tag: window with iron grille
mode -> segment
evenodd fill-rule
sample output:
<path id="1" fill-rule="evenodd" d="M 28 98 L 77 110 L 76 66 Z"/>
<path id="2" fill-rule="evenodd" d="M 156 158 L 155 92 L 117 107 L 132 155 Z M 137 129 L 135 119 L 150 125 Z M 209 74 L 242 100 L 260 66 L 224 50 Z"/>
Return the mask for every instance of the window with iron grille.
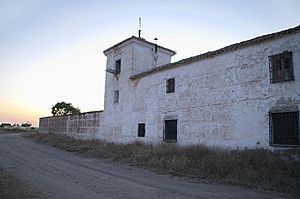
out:
<path id="1" fill-rule="evenodd" d="M 117 60 L 116 59 L 115 66 L 115 70 L 116 74 L 119 74 L 121 71 L 121 59 Z"/>
<path id="2" fill-rule="evenodd" d="M 138 126 L 138 137 L 145 137 L 145 123 L 139 123 Z"/>
<path id="3" fill-rule="evenodd" d="M 119 90 L 115 90 L 117 91 L 114 91 L 114 104 L 119 103 Z"/>
<path id="4" fill-rule="evenodd" d="M 167 93 L 171 93 L 175 92 L 175 78 L 171 78 L 170 80 L 169 78 L 166 82 L 166 91 Z"/>
<path id="5" fill-rule="evenodd" d="M 293 55 L 291 51 L 285 51 L 282 53 L 270 56 L 269 57 L 269 62 L 270 78 L 270 82 L 273 83 L 279 82 L 290 81 L 294 80 L 293 65 Z"/>
<path id="6" fill-rule="evenodd" d="M 177 120 L 165 120 L 165 126 L 164 137 L 164 141 L 175 142 L 177 142 Z"/>
<path id="7" fill-rule="evenodd" d="M 274 113 L 270 113 L 270 119 L 269 117 L 270 125 L 270 145 L 291 146 L 299 146 L 299 112 L 297 111 L 295 112 L 290 112 Z"/>

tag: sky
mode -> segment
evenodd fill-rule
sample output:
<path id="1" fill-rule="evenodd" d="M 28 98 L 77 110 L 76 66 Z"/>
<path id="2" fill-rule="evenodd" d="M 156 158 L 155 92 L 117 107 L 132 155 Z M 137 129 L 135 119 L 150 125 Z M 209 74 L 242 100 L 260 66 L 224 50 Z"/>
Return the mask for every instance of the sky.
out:
<path id="1" fill-rule="evenodd" d="M 224 47 L 228 45 L 266 34 L 294 27 L 300 24 L 300 0 L 294 0 L 196 0 L 177 1 L 173 0 L 130 1 L 114 0 L 88 0 L 84 1 L 76 0 L 0 0 L 0 123 L 5 122 L 21 124 L 28 121 L 38 127 L 38 117 L 51 116 L 51 107 L 58 102 L 64 101 L 80 108 L 82 112 L 103 110 L 106 57 L 104 56 L 103 51 L 117 43 L 133 35 L 137 36 L 139 17 L 142 17 L 142 37 L 151 42 L 158 37 L 158 44 L 165 47 L 177 51 L 176 55 L 172 58 L 172 62 Z"/>

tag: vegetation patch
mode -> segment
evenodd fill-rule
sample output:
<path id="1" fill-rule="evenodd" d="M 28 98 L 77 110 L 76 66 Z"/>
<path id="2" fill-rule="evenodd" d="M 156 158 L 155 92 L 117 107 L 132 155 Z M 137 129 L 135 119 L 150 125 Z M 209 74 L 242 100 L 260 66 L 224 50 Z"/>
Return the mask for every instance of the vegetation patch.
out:
<path id="1" fill-rule="evenodd" d="M 17 127 L 19 128 L 1 128 L 0 126 L 0 134 L 15 133 L 25 133 L 34 132 L 38 132 L 38 128 L 33 127 L 27 128 Z"/>
<path id="2" fill-rule="evenodd" d="M 1 168 L 0 169 L 0 198 L 3 199 L 16 199 L 25 198 L 23 199 L 30 198 L 36 198 L 35 195 L 32 194 L 31 190 L 29 190 L 27 186 L 18 179 L 13 173 L 9 172 L 8 171 Z"/>
<path id="3" fill-rule="evenodd" d="M 173 144 L 168 143 L 156 146 L 142 144 L 137 142 L 124 145 L 109 143 L 98 140 L 79 140 L 64 135 L 54 134 L 29 134 L 25 136 L 71 152 L 88 155 L 95 157 L 107 158 L 116 161 L 120 161 L 140 166 L 156 171 L 164 173 L 169 173 L 199 180 L 236 185 L 241 185 L 254 188 L 270 190 L 288 193 L 292 194 L 296 196 L 300 196 L 300 154 L 299 150 L 289 150 L 272 152 L 268 150 L 260 149 L 229 150 L 204 146 L 199 146 L 179 147 Z"/>

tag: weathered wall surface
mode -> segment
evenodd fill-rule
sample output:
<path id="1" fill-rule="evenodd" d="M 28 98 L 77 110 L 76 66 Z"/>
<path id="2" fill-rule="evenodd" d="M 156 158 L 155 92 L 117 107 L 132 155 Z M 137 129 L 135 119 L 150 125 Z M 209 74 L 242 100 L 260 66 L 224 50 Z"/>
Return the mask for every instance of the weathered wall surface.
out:
<path id="1" fill-rule="evenodd" d="M 295 33 L 269 39 L 253 44 L 244 46 L 196 61 L 187 62 L 177 67 L 170 67 L 172 52 L 165 49 L 159 49 L 157 55 L 153 56 L 153 45 L 141 45 L 141 41 L 129 40 L 109 49 L 104 53 L 107 57 L 107 69 L 114 69 L 116 59 L 121 59 L 121 73 L 117 75 L 106 73 L 104 112 L 87 113 L 73 116 L 40 118 L 40 132 L 66 133 L 77 138 L 97 138 L 111 142 L 124 143 L 136 141 L 158 144 L 163 142 L 164 128 L 164 121 L 168 119 L 177 119 L 177 144 L 182 145 L 188 145 L 201 144 L 234 148 L 270 148 L 269 143 L 269 111 L 275 110 L 293 106 L 293 110 L 299 110 L 300 102 L 300 35 L 299 31 Z M 293 51 L 294 80 L 277 83 L 270 83 L 269 56 L 280 53 L 286 51 Z M 175 78 L 175 93 L 166 93 L 166 81 L 170 78 Z M 145 123 L 146 131 L 145 137 L 137 137 L 138 123 Z M 155 68 L 156 72 L 138 76 L 137 73 Z M 167 69 L 162 70 L 156 69 L 156 64 L 167 64 Z M 114 93 L 117 89 L 119 93 L 119 102 L 114 104 Z"/>
<path id="2" fill-rule="evenodd" d="M 133 141 L 133 132 L 135 137 L 136 128 L 135 115 L 132 109 L 134 102 L 132 98 L 135 93 L 132 89 L 134 89 L 131 84 L 130 76 L 139 72 L 147 70 L 151 68 L 156 67 L 153 53 L 154 45 L 143 44 L 139 41 L 134 40 L 135 42 L 126 45 L 122 45 L 117 48 L 112 49 L 108 52 L 106 52 L 107 60 L 107 69 L 114 69 L 116 60 L 121 59 L 121 73 L 117 75 L 114 75 L 110 73 L 106 73 L 105 93 L 103 119 L 103 124 L 104 124 L 102 133 L 98 135 L 99 138 L 110 142 L 126 143 Z M 158 48 L 157 59 L 157 64 L 168 64 L 171 60 L 171 52 L 168 52 L 164 49 Z M 119 103 L 114 103 L 114 91 L 119 90 Z"/>
<path id="3" fill-rule="evenodd" d="M 112 53 L 108 57 L 108 63 L 114 63 L 115 57 L 120 57 L 125 60 L 121 74 L 117 77 L 107 73 L 106 86 L 105 107 L 104 111 L 106 139 L 111 141 L 124 143 L 138 140 L 149 143 L 163 143 L 164 125 L 164 120 L 172 118 L 177 120 L 178 133 L 177 138 L 177 143 L 183 145 L 202 144 L 234 148 L 243 147 L 252 148 L 256 147 L 269 148 L 269 112 L 273 107 L 284 106 L 300 106 L 300 33 L 294 34 L 250 46 L 188 64 L 155 73 L 131 80 L 130 66 L 132 66 L 131 59 L 135 60 L 134 65 L 143 67 L 143 61 L 139 64 L 139 59 L 135 59 L 131 49 Z M 291 81 L 273 84 L 270 83 L 269 64 L 268 56 L 285 51 L 293 51 L 293 57 L 295 81 Z M 175 93 L 166 93 L 166 81 L 170 78 L 175 78 Z M 137 137 L 138 123 L 146 123 L 146 137 Z M 114 104 L 112 98 L 114 90 L 120 90 L 120 103 Z M 144 51 L 140 51 L 139 56 L 143 56 Z"/>
<path id="4" fill-rule="evenodd" d="M 70 136 L 82 139 L 95 139 L 100 132 L 100 129 L 102 125 L 102 111 L 97 111 L 93 112 L 90 112 L 73 115 L 66 116 L 48 117 L 40 118 L 39 125 L 39 131 L 43 133 L 57 133 L 66 134 Z"/>
<path id="5" fill-rule="evenodd" d="M 134 96 L 132 100 L 132 110 L 135 114 L 132 121 L 135 125 L 131 132 L 133 139 L 159 143 L 163 141 L 164 119 L 170 117 L 178 120 L 178 143 L 182 145 L 201 144 L 229 147 L 258 147 L 269 148 L 269 112 L 273 107 L 284 106 L 300 106 L 300 33 L 287 37 L 256 45 L 212 58 L 145 76 L 132 82 L 132 87 L 130 96 Z M 291 81 L 271 84 L 269 70 L 269 56 L 284 51 L 293 51 L 293 57 L 295 81 Z M 137 138 L 137 123 L 146 123 L 146 138 Z M 166 93 L 166 81 L 170 78 L 175 78 L 175 93 Z"/>

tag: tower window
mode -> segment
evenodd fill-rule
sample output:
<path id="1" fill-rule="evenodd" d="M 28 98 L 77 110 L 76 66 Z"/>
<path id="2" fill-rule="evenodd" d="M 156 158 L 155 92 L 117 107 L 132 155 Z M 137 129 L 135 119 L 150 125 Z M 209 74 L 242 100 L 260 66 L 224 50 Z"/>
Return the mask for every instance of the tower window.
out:
<path id="1" fill-rule="evenodd" d="M 114 91 L 114 104 L 119 103 L 119 90 L 115 90 L 117 91 Z"/>
<path id="2" fill-rule="evenodd" d="M 286 112 L 274 113 L 270 113 L 270 119 L 269 117 L 270 125 L 270 145 L 278 145 L 285 146 L 283 145 L 292 146 L 299 146 L 299 112 L 297 111 L 295 112 Z"/>
<path id="3" fill-rule="evenodd" d="M 290 81 L 294 80 L 293 65 L 293 56 L 291 51 L 286 51 L 279 54 L 274 54 L 276 55 L 269 56 L 269 62 L 270 78 L 270 82 L 273 83 L 288 81 Z"/>
<path id="4" fill-rule="evenodd" d="M 116 59 L 115 66 L 115 70 L 116 74 L 119 74 L 121 71 L 121 59 L 117 60 Z"/>
<path id="5" fill-rule="evenodd" d="M 167 80 L 166 83 L 166 91 L 167 93 L 171 93 L 175 92 L 175 78 L 171 78 Z"/>
<path id="6" fill-rule="evenodd" d="M 138 126 L 138 137 L 145 137 L 145 123 L 139 123 Z"/>

